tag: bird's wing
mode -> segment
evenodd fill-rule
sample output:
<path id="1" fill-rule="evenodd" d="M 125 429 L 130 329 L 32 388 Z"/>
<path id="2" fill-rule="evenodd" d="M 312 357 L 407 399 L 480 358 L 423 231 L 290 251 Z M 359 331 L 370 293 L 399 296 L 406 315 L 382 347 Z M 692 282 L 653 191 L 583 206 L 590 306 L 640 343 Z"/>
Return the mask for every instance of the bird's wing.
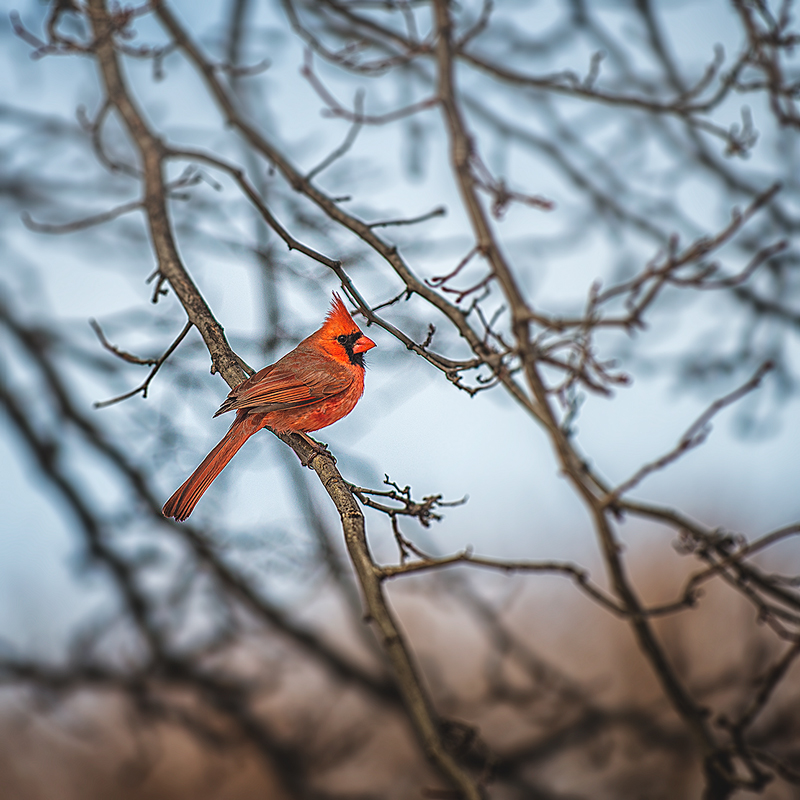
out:
<path id="1" fill-rule="evenodd" d="M 316 364 L 305 364 L 301 370 L 291 363 L 284 364 L 280 361 L 261 371 L 234 388 L 220 408 L 217 414 L 236 409 L 258 408 L 264 411 L 303 407 L 334 396 L 348 389 L 353 380 L 347 373 L 336 370 L 315 368 Z"/>

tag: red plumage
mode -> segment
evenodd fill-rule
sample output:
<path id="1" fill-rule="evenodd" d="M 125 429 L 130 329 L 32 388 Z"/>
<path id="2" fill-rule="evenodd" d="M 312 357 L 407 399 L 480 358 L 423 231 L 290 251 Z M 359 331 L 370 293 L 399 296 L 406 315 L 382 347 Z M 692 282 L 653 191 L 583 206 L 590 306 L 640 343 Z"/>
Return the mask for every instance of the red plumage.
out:
<path id="1" fill-rule="evenodd" d="M 278 433 L 294 432 L 302 434 L 327 427 L 351 412 L 364 392 L 364 353 L 376 345 L 360 331 L 338 295 L 334 293 L 331 309 L 320 329 L 304 340 L 293 350 L 275 363 L 261 370 L 234 388 L 214 416 L 236 409 L 237 414 L 228 432 L 181 487 L 175 492 L 162 509 L 163 515 L 182 521 L 188 517 L 204 492 L 250 436 L 267 426 Z"/>

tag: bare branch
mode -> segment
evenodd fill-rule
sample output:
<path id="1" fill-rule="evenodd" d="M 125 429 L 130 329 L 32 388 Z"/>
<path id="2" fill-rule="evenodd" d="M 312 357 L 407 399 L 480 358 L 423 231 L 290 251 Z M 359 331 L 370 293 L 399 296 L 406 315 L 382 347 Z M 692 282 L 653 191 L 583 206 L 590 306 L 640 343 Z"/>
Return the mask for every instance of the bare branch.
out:
<path id="1" fill-rule="evenodd" d="M 415 551 L 420 560 L 394 565 L 380 566 L 381 575 L 384 579 L 461 564 L 465 564 L 497 570 L 508 573 L 521 572 L 552 574 L 561 574 L 571 578 L 582 591 L 606 609 L 621 617 L 626 616 L 626 611 L 611 597 L 591 581 L 588 571 L 573 564 L 553 561 L 535 562 L 520 560 L 505 560 L 476 556 L 468 549 L 450 556 L 434 557 Z"/>
<path id="2" fill-rule="evenodd" d="M 759 387 L 765 375 L 775 367 L 771 362 L 765 362 L 758 369 L 751 379 L 740 387 L 712 403 L 684 433 L 675 447 L 663 456 L 641 467 L 632 477 L 615 488 L 603 501 L 605 505 L 613 505 L 622 496 L 634 488 L 649 475 L 668 466 L 690 450 L 702 444 L 710 433 L 709 423 L 717 413 Z"/>
<path id="3" fill-rule="evenodd" d="M 354 144 L 360 130 L 363 125 L 361 118 L 363 115 L 364 91 L 360 88 L 356 93 L 354 101 L 354 118 L 351 126 L 342 144 L 333 151 L 315 167 L 310 170 L 305 176 L 306 180 L 311 181 L 320 173 L 348 152 Z"/>
<path id="4" fill-rule="evenodd" d="M 135 210 L 141 209 L 144 205 L 142 201 L 133 201 L 128 203 L 122 204 L 111 210 L 68 223 L 43 223 L 35 221 L 26 213 L 22 213 L 23 224 L 30 229 L 39 233 L 56 234 L 63 234 L 81 230 L 110 221 Z"/>
<path id="5" fill-rule="evenodd" d="M 181 332 L 158 360 L 137 360 L 132 356 L 117 349 L 106 342 L 99 328 L 96 324 L 92 325 L 104 346 L 116 355 L 131 363 L 152 364 L 153 368 L 140 386 L 124 394 L 108 400 L 93 403 L 95 408 L 104 408 L 122 401 L 141 393 L 143 398 L 147 398 L 149 386 L 155 376 L 161 367 L 184 339 L 193 326 L 191 322 L 187 322 Z"/>

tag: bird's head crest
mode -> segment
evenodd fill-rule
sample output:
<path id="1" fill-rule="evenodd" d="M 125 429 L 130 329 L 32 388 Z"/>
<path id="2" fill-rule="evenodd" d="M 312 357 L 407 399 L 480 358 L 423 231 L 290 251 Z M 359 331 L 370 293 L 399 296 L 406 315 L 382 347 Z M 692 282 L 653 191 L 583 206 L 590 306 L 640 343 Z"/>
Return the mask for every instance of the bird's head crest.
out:
<path id="1" fill-rule="evenodd" d="M 324 327 L 336 333 L 348 334 L 360 330 L 347 309 L 338 293 L 333 292 L 333 297 L 330 309 L 326 317 Z"/>

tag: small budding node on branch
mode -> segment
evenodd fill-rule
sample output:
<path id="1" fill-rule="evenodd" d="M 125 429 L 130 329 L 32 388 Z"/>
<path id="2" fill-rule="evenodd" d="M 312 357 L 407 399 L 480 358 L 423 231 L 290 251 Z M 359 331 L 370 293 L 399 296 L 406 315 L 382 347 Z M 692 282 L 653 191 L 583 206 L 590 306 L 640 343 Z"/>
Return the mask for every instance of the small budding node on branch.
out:
<path id="1" fill-rule="evenodd" d="M 418 501 L 413 500 L 411 487 L 407 485 L 402 488 L 385 474 L 384 483 L 390 489 L 380 490 L 359 487 L 353 484 L 348 484 L 353 492 L 364 505 L 386 514 L 393 519 L 398 516 L 407 516 L 416 518 L 425 527 L 430 527 L 431 521 L 439 521 L 442 517 L 433 510 L 438 508 L 459 506 L 467 502 L 469 496 L 453 501 L 444 501 L 441 494 L 429 495 Z M 399 504 L 390 506 L 372 499 L 377 497 L 385 498 Z"/>
<path id="2" fill-rule="evenodd" d="M 415 502 L 411 496 L 411 488 L 408 484 L 402 488 L 385 474 L 384 485 L 391 487 L 387 490 L 368 489 L 349 484 L 350 489 L 363 505 L 386 514 L 390 519 L 393 534 L 399 550 L 401 564 L 405 564 L 407 560 L 412 554 L 422 559 L 427 559 L 426 555 L 402 535 L 399 527 L 398 516 L 409 516 L 417 518 L 424 527 L 429 527 L 431 520 L 440 520 L 441 516 L 433 511 L 436 506 L 455 505 L 466 500 L 449 503 L 441 502 L 441 495 L 432 495 L 424 498 L 422 502 Z M 399 504 L 390 506 L 372 499 L 376 497 L 386 498 Z"/>

